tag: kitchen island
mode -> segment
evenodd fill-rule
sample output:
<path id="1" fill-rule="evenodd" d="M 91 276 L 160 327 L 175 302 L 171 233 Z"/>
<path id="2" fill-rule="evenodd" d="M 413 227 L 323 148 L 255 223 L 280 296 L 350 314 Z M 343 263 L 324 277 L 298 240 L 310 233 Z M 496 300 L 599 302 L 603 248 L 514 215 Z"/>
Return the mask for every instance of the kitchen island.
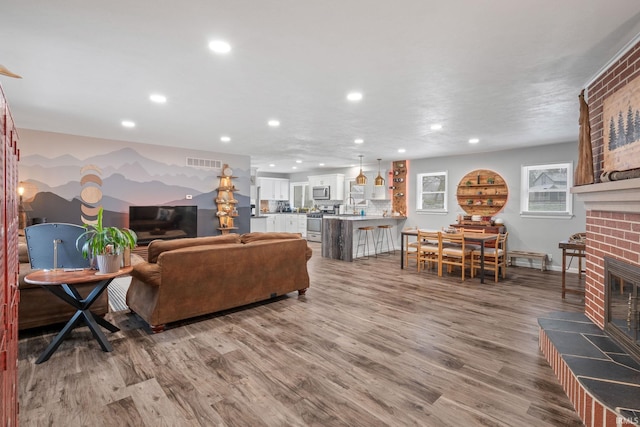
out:
<path id="1" fill-rule="evenodd" d="M 322 257 L 337 259 L 350 262 L 354 260 L 358 241 L 358 228 L 367 226 L 371 226 L 375 228 L 375 235 L 376 239 L 378 235 L 378 226 L 383 225 L 389 225 L 393 226 L 392 231 L 393 241 L 396 248 L 399 248 L 399 238 L 402 227 L 406 217 L 363 216 L 351 215 L 324 215 L 322 223 Z M 359 256 L 369 255 L 373 257 L 373 245 L 370 244 L 370 254 L 359 254 Z"/>

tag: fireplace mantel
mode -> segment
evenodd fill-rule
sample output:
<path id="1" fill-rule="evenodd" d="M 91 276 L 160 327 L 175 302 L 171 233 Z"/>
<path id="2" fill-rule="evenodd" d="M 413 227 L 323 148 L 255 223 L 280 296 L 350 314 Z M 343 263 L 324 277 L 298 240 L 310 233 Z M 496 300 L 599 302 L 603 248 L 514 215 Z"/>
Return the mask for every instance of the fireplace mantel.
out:
<path id="1" fill-rule="evenodd" d="M 640 212 L 640 178 L 631 179 L 593 184 L 581 186 L 576 186 L 571 188 L 571 193 L 576 194 L 579 200 L 584 201 L 586 210 L 636 213 Z"/>

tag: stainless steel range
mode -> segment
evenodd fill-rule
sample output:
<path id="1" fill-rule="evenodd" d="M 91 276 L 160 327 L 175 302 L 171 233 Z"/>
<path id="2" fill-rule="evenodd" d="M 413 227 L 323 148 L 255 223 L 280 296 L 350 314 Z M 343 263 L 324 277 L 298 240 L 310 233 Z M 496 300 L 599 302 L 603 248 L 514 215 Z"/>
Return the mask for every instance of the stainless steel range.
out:
<path id="1" fill-rule="evenodd" d="M 312 212 L 307 213 L 307 241 L 320 242 L 322 241 L 322 219 L 324 215 L 337 213 L 336 211 L 337 207 L 332 206 L 328 205 L 322 205 L 318 207 L 318 211 Z"/>
<path id="2" fill-rule="evenodd" d="M 311 212 L 307 214 L 307 237 L 306 237 L 308 241 L 318 242 L 322 242 L 322 222 L 323 212 Z"/>

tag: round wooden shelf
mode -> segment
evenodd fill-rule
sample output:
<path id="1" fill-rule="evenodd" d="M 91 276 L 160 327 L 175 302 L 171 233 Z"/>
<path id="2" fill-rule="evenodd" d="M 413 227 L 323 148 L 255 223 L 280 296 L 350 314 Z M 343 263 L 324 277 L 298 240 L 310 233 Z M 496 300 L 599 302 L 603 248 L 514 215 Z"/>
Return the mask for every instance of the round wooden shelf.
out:
<path id="1" fill-rule="evenodd" d="M 457 199 L 460 206 L 467 214 L 472 215 L 493 216 L 502 210 L 507 203 L 508 195 L 508 187 L 502 176 L 491 170 L 479 169 L 467 173 L 461 180 L 457 188 Z"/>

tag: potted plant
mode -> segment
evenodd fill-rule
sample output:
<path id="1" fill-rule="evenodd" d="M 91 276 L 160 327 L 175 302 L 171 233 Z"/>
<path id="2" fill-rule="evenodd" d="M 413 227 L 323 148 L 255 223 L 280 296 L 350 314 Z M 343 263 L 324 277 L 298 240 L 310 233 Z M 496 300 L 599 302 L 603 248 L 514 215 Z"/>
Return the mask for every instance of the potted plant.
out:
<path id="1" fill-rule="evenodd" d="M 488 200 L 487 198 L 487 204 L 488 206 L 492 206 L 493 205 L 493 201 L 490 197 Z"/>
<path id="2" fill-rule="evenodd" d="M 489 184 L 493 184 L 495 183 L 495 179 L 493 177 L 489 177 L 487 180 L 488 185 Z"/>
<path id="3" fill-rule="evenodd" d="M 95 258 L 97 262 L 100 273 L 112 273 L 118 271 L 121 265 L 122 254 L 127 250 L 133 249 L 136 245 L 137 241 L 137 236 L 134 231 L 127 228 L 107 227 L 103 225 L 103 208 L 101 207 L 98 212 L 96 224 L 85 224 L 86 231 L 79 236 L 76 241 L 76 248 L 81 251 L 84 258 Z"/>
<path id="4" fill-rule="evenodd" d="M 471 205 L 473 204 L 473 200 L 472 199 L 468 199 L 467 201 L 467 205 Z"/>
<path id="5" fill-rule="evenodd" d="M 472 184 L 470 180 L 466 181 L 465 185 L 468 187 L 472 185 L 470 184 Z"/>

